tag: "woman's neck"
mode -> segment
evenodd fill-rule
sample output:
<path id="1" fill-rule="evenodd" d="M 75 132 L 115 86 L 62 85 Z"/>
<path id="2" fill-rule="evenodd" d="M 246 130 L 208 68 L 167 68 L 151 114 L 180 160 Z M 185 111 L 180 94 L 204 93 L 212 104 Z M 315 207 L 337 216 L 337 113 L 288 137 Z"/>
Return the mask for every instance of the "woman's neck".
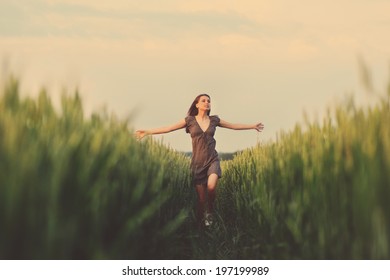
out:
<path id="1" fill-rule="evenodd" d="M 209 117 L 206 112 L 207 111 L 198 111 L 197 117 L 198 119 L 202 119 L 203 120 L 208 118 Z"/>

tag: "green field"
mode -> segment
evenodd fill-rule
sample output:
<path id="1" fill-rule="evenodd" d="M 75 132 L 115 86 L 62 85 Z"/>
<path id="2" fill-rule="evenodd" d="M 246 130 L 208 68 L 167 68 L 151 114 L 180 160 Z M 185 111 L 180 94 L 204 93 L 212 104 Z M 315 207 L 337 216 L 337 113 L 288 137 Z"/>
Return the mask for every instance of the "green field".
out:
<path id="1" fill-rule="evenodd" d="M 390 259 L 390 119 L 389 106 L 390 90 L 372 107 L 358 108 L 351 100 L 345 104 L 330 108 L 327 116 L 321 121 L 298 124 L 290 131 L 280 133 L 275 141 L 254 147 L 237 154 L 233 159 L 222 161 L 223 177 L 219 183 L 217 201 L 217 222 L 210 228 L 201 232 L 196 228 L 194 214 L 196 195 L 191 183 L 188 157 L 150 139 L 137 142 L 129 128 L 131 123 L 104 112 L 85 117 L 79 93 L 63 95 L 60 112 L 54 108 L 48 94 L 43 89 L 37 98 L 21 98 L 18 79 L 10 77 L 1 85 L 0 100 L 0 259 Z"/>

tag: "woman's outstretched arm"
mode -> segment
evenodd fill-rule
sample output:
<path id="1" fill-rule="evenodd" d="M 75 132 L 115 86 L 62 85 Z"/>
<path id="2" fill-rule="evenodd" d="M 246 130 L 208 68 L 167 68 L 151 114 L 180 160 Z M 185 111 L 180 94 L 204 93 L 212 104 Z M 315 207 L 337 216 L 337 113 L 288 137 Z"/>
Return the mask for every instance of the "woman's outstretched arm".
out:
<path id="1" fill-rule="evenodd" d="M 252 124 L 254 125 L 244 124 L 233 124 L 220 119 L 220 126 L 224 128 L 232 129 L 237 130 L 247 130 L 254 129 L 260 132 L 264 129 L 264 125 L 262 123 Z"/>
<path id="2" fill-rule="evenodd" d="M 158 134 L 162 134 L 171 132 L 185 127 L 186 125 L 185 119 L 184 119 L 179 122 L 173 125 L 168 126 L 154 129 L 146 130 L 137 130 L 136 132 L 136 136 L 138 139 L 142 139 L 143 137 L 147 135 Z"/>

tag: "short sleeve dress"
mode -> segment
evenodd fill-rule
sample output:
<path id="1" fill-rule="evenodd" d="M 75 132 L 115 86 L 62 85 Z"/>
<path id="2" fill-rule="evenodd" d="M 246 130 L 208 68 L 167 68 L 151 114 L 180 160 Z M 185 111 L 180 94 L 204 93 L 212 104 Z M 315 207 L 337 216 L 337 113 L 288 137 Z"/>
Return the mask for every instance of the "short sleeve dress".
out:
<path id="1" fill-rule="evenodd" d="M 203 184 L 207 184 L 208 176 L 215 173 L 220 179 L 222 175 L 221 172 L 220 163 L 217 151 L 215 150 L 216 144 L 214 137 L 215 132 L 216 128 L 220 124 L 220 120 L 218 116 L 210 116 L 210 124 L 206 131 L 203 131 L 196 120 L 195 116 L 189 116 L 185 117 L 187 132 L 190 133 L 192 140 L 192 145 L 193 149 L 191 163 L 191 167 L 193 179 L 195 185 Z"/>

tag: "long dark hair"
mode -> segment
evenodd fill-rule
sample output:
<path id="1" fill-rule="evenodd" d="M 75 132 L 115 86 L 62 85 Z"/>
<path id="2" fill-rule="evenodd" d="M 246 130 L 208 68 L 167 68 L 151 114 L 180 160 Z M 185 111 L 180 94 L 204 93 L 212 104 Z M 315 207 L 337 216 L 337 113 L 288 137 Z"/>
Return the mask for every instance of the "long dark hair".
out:
<path id="1" fill-rule="evenodd" d="M 191 105 L 188 111 L 187 116 L 196 116 L 198 113 L 198 107 L 197 109 L 196 105 L 199 101 L 202 96 L 205 96 L 211 99 L 209 95 L 207 94 L 201 94 L 197 96 Z M 210 115 L 210 110 L 208 110 L 207 113 L 207 115 Z"/>
<path id="2" fill-rule="evenodd" d="M 197 96 L 191 105 L 187 113 L 187 116 L 196 116 L 198 113 L 198 107 L 197 109 L 196 105 L 199 101 L 202 96 L 206 96 L 207 97 L 211 100 L 210 96 L 207 94 L 201 94 Z M 207 113 L 207 115 L 210 115 L 210 110 L 208 110 Z M 186 131 L 188 134 L 189 132 L 188 127 L 187 126 Z"/>

